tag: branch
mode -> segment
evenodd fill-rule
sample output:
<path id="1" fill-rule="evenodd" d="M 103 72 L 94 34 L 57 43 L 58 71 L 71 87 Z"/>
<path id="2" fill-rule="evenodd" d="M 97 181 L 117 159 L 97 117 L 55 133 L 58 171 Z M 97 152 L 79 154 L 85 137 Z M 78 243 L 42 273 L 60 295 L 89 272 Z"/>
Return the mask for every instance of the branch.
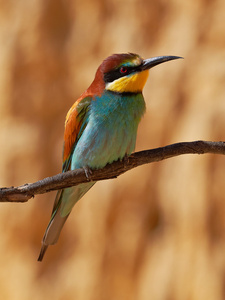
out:
<path id="1" fill-rule="evenodd" d="M 117 161 L 107 165 L 104 168 L 96 170 L 92 170 L 91 176 L 88 180 L 83 169 L 79 169 L 58 174 L 54 176 L 45 178 L 34 183 L 26 184 L 18 187 L 2 188 L 0 190 L 0 202 L 25 202 L 36 195 L 46 193 L 51 191 L 73 186 L 90 181 L 96 181 L 115 178 L 124 173 L 138 166 L 167 159 L 176 156 L 186 154 L 204 154 L 206 153 L 221 154 L 225 155 L 225 142 L 194 141 L 195 142 L 185 142 L 173 144 L 167 146 L 149 150 L 142 151 L 134 153 L 120 161 Z"/>

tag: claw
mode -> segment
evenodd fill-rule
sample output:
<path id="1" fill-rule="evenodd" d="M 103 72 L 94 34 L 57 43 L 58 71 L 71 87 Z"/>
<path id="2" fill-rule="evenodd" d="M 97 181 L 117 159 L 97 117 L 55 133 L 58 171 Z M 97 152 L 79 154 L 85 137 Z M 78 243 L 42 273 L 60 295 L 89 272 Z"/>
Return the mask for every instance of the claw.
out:
<path id="1" fill-rule="evenodd" d="M 124 159 L 124 163 L 125 165 L 129 164 L 129 157 L 127 153 L 126 153 L 123 159 Z"/>
<path id="2" fill-rule="evenodd" d="M 87 180 L 87 181 L 91 181 L 92 170 L 87 166 L 84 166 L 83 169 L 85 173 Z"/>

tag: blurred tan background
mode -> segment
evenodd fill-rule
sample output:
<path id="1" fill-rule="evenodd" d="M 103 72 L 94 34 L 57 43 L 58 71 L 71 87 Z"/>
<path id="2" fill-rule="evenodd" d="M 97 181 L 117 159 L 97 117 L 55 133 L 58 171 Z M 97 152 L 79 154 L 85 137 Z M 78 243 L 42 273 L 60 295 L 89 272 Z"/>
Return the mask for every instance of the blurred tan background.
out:
<path id="1" fill-rule="evenodd" d="M 161 55 L 179 55 L 186 59 L 160 65 L 152 70 L 144 91 L 147 107 L 147 112 L 139 128 L 136 150 L 143 150 L 181 141 L 204 140 L 225 140 L 225 3 L 221 0 L 160 1 L 146 0 L 94 0 L 36 0 L 8 1 L 0 0 L 0 155 L 0 186 L 15 186 L 35 181 L 60 172 L 64 122 L 67 111 L 76 99 L 90 85 L 98 66 L 104 58 L 113 53 L 135 52 L 146 58 Z M 76 206 L 67 222 L 57 245 L 50 247 L 42 263 L 37 262 L 42 237 L 50 217 L 55 193 L 35 197 L 25 204 L 0 204 L 0 299 L 129 300 L 225 300 L 225 206 L 224 183 L 225 157 L 213 155 L 186 155 L 135 169 L 114 180 L 98 183 Z"/>

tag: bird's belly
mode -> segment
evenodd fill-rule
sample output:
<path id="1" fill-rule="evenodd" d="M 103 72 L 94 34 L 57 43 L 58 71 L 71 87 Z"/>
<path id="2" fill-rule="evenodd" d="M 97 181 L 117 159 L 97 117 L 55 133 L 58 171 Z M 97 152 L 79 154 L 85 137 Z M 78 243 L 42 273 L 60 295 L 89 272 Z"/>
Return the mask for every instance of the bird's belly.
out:
<path id="1" fill-rule="evenodd" d="M 136 130 L 130 126 L 131 128 L 122 127 L 120 128 L 115 128 L 103 123 L 103 124 L 92 126 L 94 124 L 89 124 L 86 128 L 75 149 L 72 160 L 71 169 L 79 168 L 84 166 L 88 166 L 91 168 L 100 168 L 104 167 L 107 163 L 111 163 L 116 160 L 121 159 L 127 154 L 131 154 L 135 147 L 136 137 Z"/>

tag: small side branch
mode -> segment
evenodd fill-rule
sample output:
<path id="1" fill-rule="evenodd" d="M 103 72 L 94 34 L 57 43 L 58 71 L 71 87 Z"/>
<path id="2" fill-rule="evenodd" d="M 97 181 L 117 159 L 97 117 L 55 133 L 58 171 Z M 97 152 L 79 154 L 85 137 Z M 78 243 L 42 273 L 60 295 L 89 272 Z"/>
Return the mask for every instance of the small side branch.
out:
<path id="1" fill-rule="evenodd" d="M 105 166 L 104 168 L 96 170 L 92 170 L 91 177 L 87 178 L 84 169 L 79 169 L 58 174 L 54 176 L 45 178 L 34 183 L 25 184 L 18 187 L 0 188 L 0 202 L 25 202 L 36 195 L 46 193 L 51 191 L 73 186 L 87 182 L 87 180 L 96 181 L 115 178 L 124 173 L 136 167 L 141 165 L 164 160 L 173 157 L 185 154 L 203 154 L 207 153 L 220 154 L 225 154 L 225 142 L 194 141 L 192 142 L 185 142 L 173 144 L 167 146 L 154 149 L 137 152 L 133 154 L 121 161 L 117 161 Z"/>

